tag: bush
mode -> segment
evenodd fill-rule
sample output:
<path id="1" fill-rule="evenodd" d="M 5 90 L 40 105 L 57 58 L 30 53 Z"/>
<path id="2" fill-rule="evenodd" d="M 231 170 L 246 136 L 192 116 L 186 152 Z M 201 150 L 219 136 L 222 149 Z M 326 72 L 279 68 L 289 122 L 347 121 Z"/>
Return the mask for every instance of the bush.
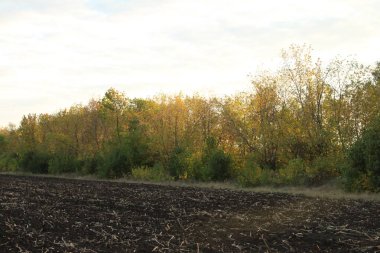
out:
<path id="1" fill-rule="evenodd" d="M 225 153 L 222 149 L 219 149 L 215 138 L 210 136 L 206 141 L 201 157 L 193 164 L 192 163 L 193 168 L 192 169 L 196 178 L 203 181 L 214 180 L 218 181 L 227 179 L 231 177 L 232 159 L 230 155 Z"/>
<path id="2" fill-rule="evenodd" d="M 0 156 L 6 149 L 6 139 L 4 135 L 0 134 Z"/>
<path id="3" fill-rule="evenodd" d="M 351 166 L 349 166 L 342 171 L 342 183 L 345 190 L 351 192 L 357 192 L 368 191 L 372 192 L 377 190 L 373 185 L 372 183 L 371 176 L 365 172 L 361 172 Z"/>
<path id="4" fill-rule="evenodd" d="M 181 177 L 182 179 L 189 169 L 189 153 L 185 151 L 186 150 L 180 147 L 176 147 L 172 152 L 169 158 L 168 164 L 167 166 L 170 176 L 177 180 Z"/>
<path id="5" fill-rule="evenodd" d="M 246 167 L 242 169 L 237 177 L 238 184 L 244 187 L 253 187 L 263 185 L 268 185 L 273 183 L 274 174 L 273 170 L 265 169 L 263 169 L 259 167 Z"/>
<path id="6" fill-rule="evenodd" d="M 307 181 L 308 178 L 307 173 L 308 168 L 307 163 L 302 159 L 298 158 L 289 161 L 287 166 L 286 167 L 279 170 L 279 182 L 277 182 L 281 184 L 300 185 L 304 185 Z"/>
<path id="7" fill-rule="evenodd" d="M 189 167 L 189 177 L 199 181 L 210 181 L 212 177 L 212 172 L 209 166 L 207 166 L 202 162 L 202 158 L 196 155 L 194 155 L 190 158 Z"/>
<path id="8" fill-rule="evenodd" d="M 98 175 L 102 178 L 114 178 L 121 177 L 121 176 L 129 174 L 131 170 L 130 162 L 128 158 L 127 153 L 123 150 L 121 146 L 117 146 L 113 148 L 112 148 L 105 153 L 102 158 L 100 164 L 98 171 Z"/>
<path id="9" fill-rule="evenodd" d="M 315 185 L 319 185 L 331 179 L 339 176 L 341 170 L 345 165 L 345 159 L 341 156 L 338 155 L 334 156 L 328 156 L 318 157 L 314 159 L 310 167 L 306 171 L 308 179 L 308 184 Z"/>
<path id="10" fill-rule="evenodd" d="M 48 154 L 42 152 L 34 151 L 28 151 L 21 155 L 20 159 L 20 163 L 19 163 L 22 170 L 26 172 L 37 173 L 45 174 L 48 173 L 49 163 L 50 158 Z"/>
<path id="11" fill-rule="evenodd" d="M 62 154 L 54 154 L 56 155 L 52 156 L 49 162 L 48 172 L 52 174 L 69 173 L 78 172 L 78 171 L 80 167 L 80 162 L 74 156 Z"/>
<path id="12" fill-rule="evenodd" d="M 132 179 L 146 181 L 158 181 L 156 182 L 163 181 L 170 181 L 172 178 L 165 170 L 163 166 L 159 165 L 157 165 L 153 167 L 148 167 L 144 166 L 132 168 L 131 173 L 131 175 Z"/>
<path id="13" fill-rule="evenodd" d="M 101 159 L 99 155 L 100 154 L 95 154 L 95 155 L 91 157 L 87 157 L 83 159 L 82 163 L 83 163 L 81 170 L 83 174 L 96 174 L 98 171 L 99 167 L 101 163 Z"/>
<path id="14" fill-rule="evenodd" d="M 276 172 L 274 170 L 267 168 L 264 169 L 258 165 L 261 162 L 257 159 L 258 153 L 251 153 L 247 159 L 245 160 L 244 167 L 241 169 L 239 171 L 236 178 L 239 185 L 245 187 L 253 187 L 263 185 L 271 185 L 275 183 Z"/>
<path id="15" fill-rule="evenodd" d="M 349 168 L 348 168 L 343 172 L 344 176 L 344 182 L 346 189 L 350 190 L 359 191 L 367 190 L 370 191 L 380 191 L 380 116 L 378 116 L 363 132 L 361 137 L 355 142 L 349 151 L 348 155 L 351 163 Z"/>
<path id="16" fill-rule="evenodd" d="M 154 165 L 154 159 L 152 154 L 150 153 L 145 135 L 143 133 L 136 129 L 137 128 L 136 124 L 139 124 L 135 121 L 131 121 L 130 129 L 128 133 L 123 134 L 123 137 L 120 142 L 115 143 L 113 142 L 109 143 L 108 150 L 106 150 L 102 157 L 98 171 L 99 176 L 105 178 L 113 178 L 120 177 L 124 175 L 130 175 L 132 167 L 149 166 L 147 167 Z"/>
<path id="17" fill-rule="evenodd" d="M 0 171 L 16 171 L 18 167 L 17 159 L 17 155 L 15 154 L 4 154 L 0 156 Z"/>
<path id="18" fill-rule="evenodd" d="M 220 181 L 221 180 L 225 180 L 229 178 L 230 178 L 232 161 L 231 157 L 222 150 L 215 150 L 211 155 L 209 158 L 208 163 L 208 167 L 211 173 L 211 179 L 214 180 Z"/>

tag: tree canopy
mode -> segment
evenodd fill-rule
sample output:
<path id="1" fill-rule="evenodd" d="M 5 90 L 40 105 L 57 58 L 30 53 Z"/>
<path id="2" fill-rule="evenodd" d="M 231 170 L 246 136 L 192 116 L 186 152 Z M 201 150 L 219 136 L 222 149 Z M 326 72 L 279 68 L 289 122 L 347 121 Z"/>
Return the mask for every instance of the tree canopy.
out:
<path id="1" fill-rule="evenodd" d="M 234 179 L 244 184 L 253 185 L 265 183 L 280 184 L 292 182 L 313 184 L 341 176 L 351 177 L 360 173 L 361 182 L 345 181 L 358 185 L 358 189 L 376 189 L 380 188 L 378 170 L 378 121 L 380 110 L 380 62 L 373 68 L 361 65 L 357 61 L 348 59 L 336 59 L 325 65 L 318 59 L 312 58 L 310 47 L 293 46 L 282 52 L 283 64 L 277 71 L 264 72 L 252 77 L 252 90 L 221 98 L 206 98 L 198 95 L 190 96 L 177 95 L 173 96 L 160 95 L 152 99 L 131 98 L 111 87 L 99 100 L 92 99 L 87 105 L 75 105 L 54 114 L 30 114 L 23 117 L 18 127 L 3 129 L 0 133 L 0 170 L 21 170 L 40 173 L 94 173 L 104 177 L 118 177 L 135 173 L 140 167 L 145 171 L 161 171 L 175 179 L 217 180 Z M 365 182 L 364 177 L 372 178 Z"/>

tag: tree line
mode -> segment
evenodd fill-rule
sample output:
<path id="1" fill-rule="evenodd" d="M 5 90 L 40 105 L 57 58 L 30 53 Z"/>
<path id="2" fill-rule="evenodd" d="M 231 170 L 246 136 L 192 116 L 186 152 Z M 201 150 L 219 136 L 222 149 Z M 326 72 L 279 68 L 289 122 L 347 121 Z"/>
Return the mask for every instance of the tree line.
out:
<path id="1" fill-rule="evenodd" d="M 274 71 L 264 71 L 252 77 L 252 90 L 221 98 L 215 97 L 207 98 L 199 95 L 187 96 L 179 94 L 174 96 L 160 95 L 153 98 L 130 98 L 124 93 L 110 87 L 101 99 L 91 99 L 87 105 L 76 105 L 53 114 L 30 114 L 23 117 L 18 127 L 10 126 L 0 130 L 0 170 L 23 171 L 35 173 L 69 173 L 92 174 L 107 178 L 129 176 L 137 179 L 158 180 L 233 180 L 244 186 L 289 184 L 296 185 L 309 185 L 320 184 L 330 180 L 336 180 L 349 190 L 379 191 L 380 187 L 380 63 L 373 67 L 363 65 L 352 59 L 336 59 L 325 65 L 318 59 L 313 59 L 310 47 L 294 45 L 282 52 L 282 65 Z"/>

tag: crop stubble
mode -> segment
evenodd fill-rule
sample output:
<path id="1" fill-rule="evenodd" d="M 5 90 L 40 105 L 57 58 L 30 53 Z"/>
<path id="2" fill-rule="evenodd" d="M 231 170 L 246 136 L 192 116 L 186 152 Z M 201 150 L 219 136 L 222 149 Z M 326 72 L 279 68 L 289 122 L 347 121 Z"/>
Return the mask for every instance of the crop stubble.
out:
<path id="1" fill-rule="evenodd" d="M 380 203 L 358 200 L 336 200 L 277 193 L 262 193 L 188 187 L 162 186 L 146 184 L 72 180 L 65 179 L 0 175 L 0 252 L 169 252 L 380 252 Z"/>

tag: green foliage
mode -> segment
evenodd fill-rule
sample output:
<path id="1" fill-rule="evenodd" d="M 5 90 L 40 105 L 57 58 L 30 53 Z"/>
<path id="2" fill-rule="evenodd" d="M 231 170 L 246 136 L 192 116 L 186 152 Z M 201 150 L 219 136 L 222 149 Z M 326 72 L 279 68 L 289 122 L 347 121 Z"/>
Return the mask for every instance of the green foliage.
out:
<path id="1" fill-rule="evenodd" d="M 335 178 L 339 175 L 340 169 L 345 165 L 345 161 L 343 158 L 330 156 L 332 157 L 318 157 L 311 163 L 299 158 L 290 160 L 286 166 L 276 171 L 261 168 L 256 163 L 249 160 L 244 168 L 239 173 L 237 180 L 240 185 L 245 186 L 272 185 L 319 185 L 324 183 L 333 178 Z"/>
<path id="2" fill-rule="evenodd" d="M 348 190 L 359 191 L 363 190 L 376 191 L 380 191 L 380 116 L 378 116 L 363 132 L 362 136 L 356 141 L 349 151 L 349 156 L 351 163 L 351 167 L 344 172 L 344 180 L 345 186 Z"/>
<path id="3" fill-rule="evenodd" d="M 375 67 L 373 71 L 372 70 L 372 74 L 375 80 L 375 84 L 376 82 L 379 86 L 380 84 L 380 62 L 377 62 Z"/>
<path id="4" fill-rule="evenodd" d="M 0 155 L 3 151 L 4 152 L 5 147 L 6 143 L 6 140 L 4 135 L 0 134 Z"/>
<path id="5" fill-rule="evenodd" d="M 17 156 L 16 154 L 9 154 L 3 153 L 5 154 L 0 154 L 0 171 L 16 171 L 18 167 L 18 163 Z"/>
<path id="6" fill-rule="evenodd" d="M 123 141 L 123 148 L 126 153 L 128 157 L 129 161 L 131 167 L 148 166 L 153 166 L 155 161 L 152 154 L 149 149 L 149 141 L 146 135 L 145 129 L 140 123 L 138 119 L 134 118 L 129 121 L 129 130 L 125 137 Z"/>
<path id="7" fill-rule="evenodd" d="M 266 169 L 262 169 L 259 167 L 244 167 L 239 173 L 238 177 L 237 175 L 237 180 L 238 184 L 244 187 L 253 187 L 263 185 L 268 185 L 273 184 L 274 172 L 273 170 Z"/>
<path id="8" fill-rule="evenodd" d="M 132 168 L 131 173 L 131 178 L 135 180 L 146 181 L 153 181 L 157 182 L 161 181 L 169 181 L 173 179 L 170 176 L 164 168 L 164 167 L 160 165 L 155 165 L 157 166 L 151 167 L 144 166 Z"/>
<path id="9" fill-rule="evenodd" d="M 230 174 L 232 166 L 232 161 L 231 157 L 222 150 L 217 148 L 215 140 L 212 138 L 207 141 L 205 150 L 203 151 L 203 155 L 200 157 L 193 155 L 183 148 L 177 146 L 171 153 L 169 158 L 167 167 L 170 175 L 175 179 L 185 179 L 189 177 L 193 178 L 197 180 L 205 181 L 212 180 L 224 180 L 230 178 Z"/>
<path id="10" fill-rule="evenodd" d="M 120 112 L 124 110 L 126 107 L 128 103 L 128 101 L 124 94 L 118 91 L 113 88 L 111 88 L 106 91 L 105 95 L 102 100 L 102 105 L 106 108 L 112 111 L 116 111 Z"/>
<path id="11" fill-rule="evenodd" d="M 210 137 L 206 139 L 206 142 L 201 159 L 192 164 L 193 168 L 192 170 L 196 179 L 199 179 L 203 181 L 211 180 L 220 181 L 225 180 L 231 177 L 232 163 L 232 159 L 230 155 L 226 154 L 223 150 L 218 148 L 217 143 L 215 138 Z"/>
<path id="12" fill-rule="evenodd" d="M 202 161 L 201 157 L 197 156 L 198 155 L 194 155 L 190 158 L 189 167 L 189 177 L 198 181 L 210 181 L 212 178 L 212 172 L 209 166 L 206 166 Z"/>
<path id="13" fill-rule="evenodd" d="M 287 166 L 286 167 L 279 170 L 279 183 L 282 184 L 298 185 L 302 185 L 306 183 L 308 178 L 307 172 L 308 168 L 309 168 L 307 164 L 303 159 L 298 158 L 296 159 L 290 160 Z"/>
<path id="14" fill-rule="evenodd" d="M 37 173 L 45 174 L 49 172 L 48 167 L 49 169 L 49 162 L 50 158 L 48 154 L 42 152 L 36 151 L 28 151 L 24 153 L 23 153 L 20 158 L 19 164 L 22 170 L 26 172 Z"/>
<path id="15" fill-rule="evenodd" d="M 98 173 L 101 177 L 110 178 L 120 177 L 131 173 L 131 169 L 135 167 L 147 166 L 151 166 L 155 163 L 149 150 L 148 143 L 143 127 L 140 126 L 137 119 L 132 119 L 129 123 L 129 131 L 121 138 L 120 142 L 111 142 L 109 145 L 107 150 L 104 154 L 99 167 Z"/>
<path id="16" fill-rule="evenodd" d="M 348 166 L 343 169 L 341 173 L 342 175 L 342 183 L 345 190 L 352 192 L 363 191 L 363 189 L 367 187 L 368 186 L 363 185 L 364 181 L 362 179 L 366 174 L 359 171 L 351 166 Z"/>
<path id="17" fill-rule="evenodd" d="M 96 174 L 101 163 L 101 158 L 99 154 L 95 154 L 91 157 L 87 157 L 82 160 L 82 164 L 83 164 L 81 168 L 81 173 L 86 175 L 87 174 Z"/>
<path id="18" fill-rule="evenodd" d="M 236 176 L 236 179 L 239 185 L 245 187 L 253 187 L 263 185 L 267 185 L 272 184 L 274 183 L 274 179 L 275 173 L 273 170 L 269 169 L 262 169 L 258 164 L 257 154 L 253 153 L 248 156 L 248 157 L 245 162 L 244 166 L 239 170 Z"/>
<path id="19" fill-rule="evenodd" d="M 346 191 L 353 192 L 361 192 L 365 191 L 370 192 L 378 192 L 380 187 L 376 187 L 373 181 L 373 174 L 372 176 L 370 172 L 364 172 L 357 169 L 351 166 L 348 166 L 342 170 L 342 176 L 341 181 L 343 186 Z"/>
<path id="20" fill-rule="evenodd" d="M 56 154 L 52 156 L 48 163 L 49 167 L 48 166 L 48 171 L 50 174 L 71 173 L 77 173 L 80 169 L 81 165 L 80 161 L 77 160 L 75 156 L 72 156 L 64 154 Z"/>
<path id="21" fill-rule="evenodd" d="M 192 155 L 189 159 L 189 177 L 196 180 L 201 181 L 208 181 L 213 180 L 213 176 L 214 174 L 211 167 L 209 165 L 209 161 L 212 154 L 215 151 L 216 147 L 216 142 L 214 138 L 209 138 L 206 140 L 206 144 L 203 150 L 199 150 L 198 152 L 192 154 Z"/>
<path id="22" fill-rule="evenodd" d="M 308 184 L 313 185 L 318 185 L 322 184 L 331 179 L 339 176 L 341 170 L 345 165 L 345 158 L 338 155 L 334 156 L 330 155 L 331 156 L 323 156 L 315 158 L 307 170 Z"/>
<path id="23" fill-rule="evenodd" d="M 156 164 L 163 164 L 166 171 L 173 179 L 193 179 L 202 181 L 235 179 L 242 185 L 251 186 L 268 184 L 293 185 L 319 185 L 342 174 L 342 180 L 348 189 L 374 191 L 380 187 L 379 122 L 368 125 L 380 112 L 379 63 L 373 70 L 371 80 L 369 69 L 355 62 L 335 61 L 326 70 L 320 61 L 314 61 L 309 47 L 291 46 L 289 51 L 283 51 L 283 67 L 276 72 L 265 72 L 252 78 L 253 91 L 222 98 L 207 98 L 196 95 L 191 97 L 163 95 L 152 99 L 130 99 L 123 93 L 112 88 L 107 91 L 103 98 L 91 100 L 88 105 L 76 105 L 53 114 L 30 115 L 24 116 L 18 128 L 11 126 L 0 130 L 0 170 L 14 170 L 18 167 L 25 171 L 36 173 L 72 173 L 95 174 L 107 178 L 129 176 L 149 180 L 165 177 L 164 169 L 150 169 Z M 345 154 L 348 149 L 350 163 L 348 167 Z M 363 137 L 357 139 L 364 127 Z M 289 87 L 285 93 L 283 87 Z M 247 160 L 248 155 L 254 156 Z"/>
<path id="24" fill-rule="evenodd" d="M 230 178 L 230 176 L 232 165 L 232 161 L 231 157 L 222 150 L 218 149 L 211 153 L 211 154 L 207 163 L 208 167 L 212 174 L 211 178 L 212 180 L 221 181 Z"/>
<path id="25" fill-rule="evenodd" d="M 102 158 L 102 160 L 99 166 L 98 173 L 99 176 L 103 178 L 115 178 L 120 177 L 124 174 L 126 174 L 130 173 L 131 167 L 130 161 L 129 158 L 122 145 L 118 145 L 116 144 L 110 148 L 105 153 Z"/>
<path id="26" fill-rule="evenodd" d="M 167 166 L 170 176 L 177 180 L 185 175 L 185 172 L 188 171 L 189 166 L 188 161 L 189 153 L 184 149 L 180 147 L 176 147 L 172 152 L 170 155 Z"/>
<path id="27" fill-rule="evenodd" d="M 16 161 L 17 156 L 13 153 L 13 154 L 8 152 L 7 149 L 7 143 L 6 138 L 4 135 L 0 134 L 0 171 L 12 171 L 16 170 L 17 166 L 17 159 Z"/>

